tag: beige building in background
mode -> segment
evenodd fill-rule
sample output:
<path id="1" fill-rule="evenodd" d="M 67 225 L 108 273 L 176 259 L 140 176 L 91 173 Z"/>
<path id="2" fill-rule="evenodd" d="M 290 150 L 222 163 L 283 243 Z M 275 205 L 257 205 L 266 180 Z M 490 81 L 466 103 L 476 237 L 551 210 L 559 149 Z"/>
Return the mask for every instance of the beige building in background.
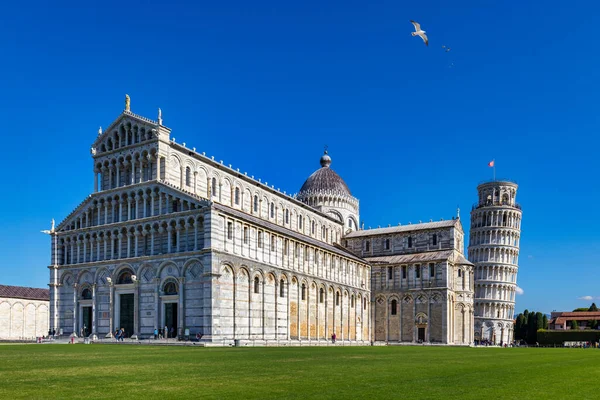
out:
<path id="1" fill-rule="evenodd" d="M 16 340 L 31 339 L 42 336 L 48 335 L 49 323 L 49 293 L 48 289 L 43 289 L 24 287 L 0 285 L 0 340 Z"/>

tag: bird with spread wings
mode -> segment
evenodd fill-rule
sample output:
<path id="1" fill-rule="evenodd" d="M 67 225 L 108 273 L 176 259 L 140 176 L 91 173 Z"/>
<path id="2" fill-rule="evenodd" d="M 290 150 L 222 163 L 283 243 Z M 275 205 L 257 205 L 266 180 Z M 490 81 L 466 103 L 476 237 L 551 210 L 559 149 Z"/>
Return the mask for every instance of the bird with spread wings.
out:
<path id="1" fill-rule="evenodd" d="M 419 23 L 413 20 L 409 21 L 414 25 L 415 28 L 415 32 L 412 32 L 412 36 L 419 36 L 423 40 L 426 45 L 427 47 L 428 45 L 428 38 L 425 33 L 427 33 L 425 31 L 421 29 L 421 27 Z"/>

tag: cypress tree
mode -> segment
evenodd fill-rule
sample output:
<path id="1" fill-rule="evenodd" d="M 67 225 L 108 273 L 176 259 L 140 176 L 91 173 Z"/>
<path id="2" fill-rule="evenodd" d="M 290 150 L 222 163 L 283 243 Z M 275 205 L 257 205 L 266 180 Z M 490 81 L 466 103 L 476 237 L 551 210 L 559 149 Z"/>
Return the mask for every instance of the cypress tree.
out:
<path id="1" fill-rule="evenodd" d="M 514 333 L 515 335 L 515 339 L 518 340 L 524 339 L 523 336 L 523 328 L 525 324 L 525 319 L 523 313 L 519 313 L 516 321 Z"/>
<path id="2" fill-rule="evenodd" d="M 536 334 L 537 325 L 535 319 L 535 313 L 532 312 L 528 314 L 527 325 L 527 343 L 532 344 L 534 344 L 536 340 L 535 340 L 537 335 Z"/>
<path id="3" fill-rule="evenodd" d="M 535 337 L 535 341 L 538 342 L 537 335 L 537 331 L 543 329 L 544 323 L 543 318 L 546 316 L 541 313 L 542 312 L 537 312 L 536 315 L 536 324 Z"/>
<path id="4" fill-rule="evenodd" d="M 542 330 L 543 329 L 547 330 L 548 328 L 548 318 L 546 314 L 544 314 L 543 317 L 543 326 Z"/>
<path id="5" fill-rule="evenodd" d="M 588 310 L 588 311 L 592 312 L 594 311 L 598 311 L 598 309 L 596 305 L 594 304 L 596 303 L 592 303 Z"/>

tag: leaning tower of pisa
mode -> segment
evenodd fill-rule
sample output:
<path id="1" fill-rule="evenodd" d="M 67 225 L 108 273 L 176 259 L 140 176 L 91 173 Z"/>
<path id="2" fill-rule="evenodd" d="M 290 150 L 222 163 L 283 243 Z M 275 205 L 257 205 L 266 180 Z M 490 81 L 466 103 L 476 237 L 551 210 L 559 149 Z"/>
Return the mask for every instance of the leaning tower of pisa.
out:
<path id="1" fill-rule="evenodd" d="M 513 336 L 513 324 L 518 265 L 521 220 L 522 214 L 521 207 L 516 201 L 517 184 L 509 181 L 492 181 L 478 185 L 479 202 L 472 207 L 470 237 L 468 250 L 469 260 L 475 264 L 475 310 L 474 337 L 476 341 L 488 341 L 495 344 L 511 343 Z"/>

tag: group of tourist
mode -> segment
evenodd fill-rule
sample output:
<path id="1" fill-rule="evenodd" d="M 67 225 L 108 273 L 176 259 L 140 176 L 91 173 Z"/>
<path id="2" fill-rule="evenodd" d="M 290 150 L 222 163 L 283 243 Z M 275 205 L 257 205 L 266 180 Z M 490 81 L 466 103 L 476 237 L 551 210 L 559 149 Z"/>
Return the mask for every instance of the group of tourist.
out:
<path id="1" fill-rule="evenodd" d="M 162 339 L 175 338 L 176 336 L 174 327 L 171 327 L 170 329 L 166 326 L 165 325 L 164 329 L 159 329 L 155 328 L 153 336 L 155 340 L 158 339 Z"/>

